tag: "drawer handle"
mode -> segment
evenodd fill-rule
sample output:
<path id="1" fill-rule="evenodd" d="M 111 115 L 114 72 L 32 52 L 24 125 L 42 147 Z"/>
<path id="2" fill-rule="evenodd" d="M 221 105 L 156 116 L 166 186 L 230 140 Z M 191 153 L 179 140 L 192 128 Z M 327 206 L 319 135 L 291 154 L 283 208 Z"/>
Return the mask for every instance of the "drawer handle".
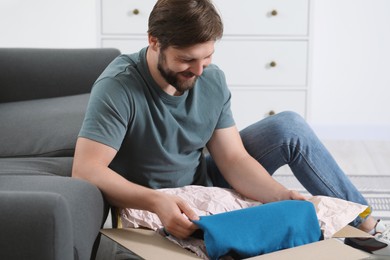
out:
<path id="1" fill-rule="evenodd" d="M 277 113 L 273 110 L 271 110 L 268 112 L 268 116 L 271 116 L 276 114 Z"/>
<path id="2" fill-rule="evenodd" d="M 271 68 L 272 66 L 272 68 L 277 66 L 277 63 L 275 61 L 271 61 L 269 65 Z"/>
<path id="3" fill-rule="evenodd" d="M 131 12 L 135 15 L 138 15 L 140 13 L 139 9 L 135 9 Z"/>
<path id="4" fill-rule="evenodd" d="M 277 10 L 273 10 L 270 12 L 271 16 L 277 16 L 278 15 L 278 11 Z"/>

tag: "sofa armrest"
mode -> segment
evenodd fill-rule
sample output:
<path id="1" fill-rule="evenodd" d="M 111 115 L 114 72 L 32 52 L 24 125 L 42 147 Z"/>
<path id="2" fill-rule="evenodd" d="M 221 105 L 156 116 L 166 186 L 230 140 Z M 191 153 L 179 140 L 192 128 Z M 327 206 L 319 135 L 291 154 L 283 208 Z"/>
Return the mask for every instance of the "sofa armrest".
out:
<path id="1" fill-rule="evenodd" d="M 64 199 L 67 206 L 67 210 L 62 206 L 60 216 L 52 215 L 59 220 L 53 220 L 53 223 L 59 223 L 65 227 L 67 231 L 60 231 L 65 233 L 57 233 L 61 238 L 71 242 L 71 252 L 75 259 L 89 259 L 94 255 L 96 248 L 96 242 L 101 228 L 104 222 L 104 201 L 103 196 L 97 187 L 85 181 L 69 177 L 49 176 L 24 176 L 0 175 L 0 191 L 5 192 L 23 193 L 28 195 L 43 192 L 56 194 Z M 13 232 L 13 228 L 9 228 L 7 232 L 3 232 L 3 225 L 6 226 L 11 224 L 15 227 L 25 225 L 24 228 L 18 228 L 13 241 L 17 242 L 19 237 L 23 236 L 23 243 L 34 239 L 34 234 L 32 231 L 27 233 L 25 232 L 39 223 L 40 216 L 36 204 L 39 200 L 35 199 L 28 200 L 26 204 L 20 203 L 17 205 L 12 204 L 0 195 L 0 199 L 4 205 L 8 205 L 8 210 L 3 210 L 3 205 L 0 205 L 1 212 L 0 217 L 0 248 L 3 248 L 3 243 L 10 247 L 8 238 Z M 28 214 L 37 215 L 36 220 L 30 221 Z M 0 251 L 0 259 L 24 259 L 17 257 L 3 258 Z M 70 223 L 63 219 L 66 214 L 70 216 Z M 45 259 L 38 257 L 27 257 L 26 259 Z M 27 251 L 27 249 L 20 248 L 20 251 Z M 45 218 L 43 223 L 48 222 Z M 17 213 L 20 209 L 22 213 Z M 71 236 L 66 232 L 71 232 Z M 71 241 L 68 240 L 73 237 Z"/>
<path id="2" fill-rule="evenodd" d="M 56 97 L 88 93 L 97 78 L 111 61 L 120 54 L 119 50 L 108 48 L 82 49 L 45 49 L 23 48 L 0 48 L 0 103 L 26 100 Z"/>
<path id="3" fill-rule="evenodd" d="M 58 259 L 74 259 L 73 244 L 72 223 L 69 209 L 63 196 L 59 194 L 48 192 L 0 191 L 0 208 L 2 212 L 0 215 L 0 259 L 41 259 L 45 260 Z"/>

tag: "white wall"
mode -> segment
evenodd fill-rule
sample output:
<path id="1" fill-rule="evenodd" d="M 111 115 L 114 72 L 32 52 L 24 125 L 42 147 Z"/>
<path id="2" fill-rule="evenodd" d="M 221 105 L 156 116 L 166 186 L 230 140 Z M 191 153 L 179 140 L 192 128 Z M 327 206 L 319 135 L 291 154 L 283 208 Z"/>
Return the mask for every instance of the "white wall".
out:
<path id="1" fill-rule="evenodd" d="M 42 47 L 65 48 L 79 47 L 84 48 L 93 47 L 97 47 L 96 27 L 96 0 L 0 0 L 0 47 Z"/>
<path id="2" fill-rule="evenodd" d="M 323 138 L 383 138 L 390 139 L 390 17 L 390 0 L 314 0 L 314 22 L 312 91 L 309 115 L 309 121 Z M 96 32 L 97 13 L 95 0 L 0 0 L 0 47 L 51 47 L 56 48 L 79 47 L 97 47 Z"/>
<path id="3" fill-rule="evenodd" d="M 314 44 L 311 107 L 310 111 L 311 117 L 310 121 L 323 136 L 358 138 L 385 138 L 390 139 L 390 17 L 390 1 L 386 0 L 316 0 L 314 8 Z"/>

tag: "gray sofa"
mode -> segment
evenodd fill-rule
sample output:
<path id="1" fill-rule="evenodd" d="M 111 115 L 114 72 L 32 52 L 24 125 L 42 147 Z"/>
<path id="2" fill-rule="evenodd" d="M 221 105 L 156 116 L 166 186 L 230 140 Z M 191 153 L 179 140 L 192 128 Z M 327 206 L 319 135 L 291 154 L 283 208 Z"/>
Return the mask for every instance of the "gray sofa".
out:
<path id="1" fill-rule="evenodd" d="M 121 53 L 115 49 L 46 49 L 0 48 L 0 259 L 94 259 L 99 241 L 99 231 L 107 215 L 107 207 L 100 191 L 90 183 L 70 177 L 76 139 L 81 126 L 92 85 L 95 80 L 109 63 Z"/>

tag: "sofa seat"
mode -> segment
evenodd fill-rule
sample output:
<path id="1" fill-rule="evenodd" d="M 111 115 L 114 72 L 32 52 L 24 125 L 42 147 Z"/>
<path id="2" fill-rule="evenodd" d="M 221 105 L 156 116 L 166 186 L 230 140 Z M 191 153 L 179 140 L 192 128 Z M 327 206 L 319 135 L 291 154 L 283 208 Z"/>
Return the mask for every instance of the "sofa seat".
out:
<path id="1" fill-rule="evenodd" d="M 22 175 L 32 175 L 55 176 L 65 176 L 69 177 L 71 173 L 72 165 L 73 161 L 73 157 L 31 157 L 29 158 L 0 158 L 0 176 L 4 176 L 11 175 L 9 176 Z"/>

